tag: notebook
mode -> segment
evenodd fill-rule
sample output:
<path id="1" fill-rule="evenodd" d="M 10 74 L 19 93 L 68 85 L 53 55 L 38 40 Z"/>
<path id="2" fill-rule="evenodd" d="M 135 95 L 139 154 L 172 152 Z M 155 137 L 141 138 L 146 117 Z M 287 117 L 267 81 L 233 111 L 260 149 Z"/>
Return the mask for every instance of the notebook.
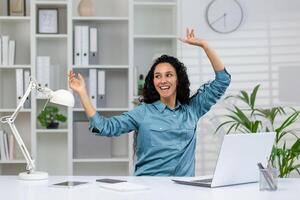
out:
<path id="1" fill-rule="evenodd" d="M 147 186 L 133 183 L 125 182 L 121 182 L 119 183 L 113 183 L 115 184 L 107 183 L 99 183 L 99 187 L 111 190 L 122 192 L 125 192 L 138 191 L 151 189 Z"/>

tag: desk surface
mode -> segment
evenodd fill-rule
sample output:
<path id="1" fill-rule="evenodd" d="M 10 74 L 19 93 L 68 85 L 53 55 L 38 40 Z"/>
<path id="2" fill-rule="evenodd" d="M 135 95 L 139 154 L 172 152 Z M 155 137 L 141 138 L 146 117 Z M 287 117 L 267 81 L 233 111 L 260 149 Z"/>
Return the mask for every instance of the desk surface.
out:
<path id="1" fill-rule="evenodd" d="M 60 176 L 54 177 L 49 177 L 49 180 L 43 181 L 26 181 L 18 180 L 16 176 L 0 176 L 0 195 L 1 199 L 21 200 L 95 200 L 105 199 L 114 200 L 122 199 L 127 200 L 151 200 L 155 199 L 186 200 L 215 200 L 219 199 L 226 200 L 248 200 L 281 200 L 285 199 L 292 200 L 299 200 L 300 194 L 300 179 L 279 179 L 279 188 L 276 192 L 259 191 L 258 187 L 258 183 L 254 183 L 234 186 L 223 187 L 214 189 L 176 184 L 171 181 L 172 177 L 126 177 L 74 176 L 66 177 Z M 129 182 L 149 186 L 150 190 L 127 192 L 118 192 L 100 188 L 98 184 L 95 180 L 101 178 L 108 178 L 123 179 Z M 68 189 L 69 188 L 61 188 L 49 187 L 49 185 L 67 180 L 82 181 L 88 181 L 88 184 Z"/>

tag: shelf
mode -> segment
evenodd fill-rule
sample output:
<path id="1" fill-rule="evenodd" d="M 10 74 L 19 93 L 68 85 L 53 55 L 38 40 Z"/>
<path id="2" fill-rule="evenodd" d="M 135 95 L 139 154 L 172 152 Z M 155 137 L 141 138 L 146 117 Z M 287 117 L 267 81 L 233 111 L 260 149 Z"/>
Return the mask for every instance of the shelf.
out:
<path id="1" fill-rule="evenodd" d="M 129 162 L 129 158 L 104 158 L 100 159 L 73 159 L 73 162 L 76 163 L 87 163 L 94 162 L 92 163 L 101 162 Z"/>
<path id="2" fill-rule="evenodd" d="M 137 6 L 176 6 L 176 2 L 148 2 L 144 1 L 146 2 L 134 2 L 134 5 Z"/>
<path id="3" fill-rule="evenodd" d="M 34 4 L 39 5 L 50 5 L 53 6 L 51 5 L 56 6 L 66 6 L 68 2 L 66 1 L 36 1 L 36 3 Z"/>
<path id="4" fill-rule="evenodd" d="M 29 16 L 0 16 L 0 21 L 30 21 L 31 17 Z"/>
<path id="5" fill-rule="evenodd" d="M 68 129 L 37 129 L 36 132 L 39 133 L 67 133 L 68 131 Z"/>
<path id="6" fill-rule="evenodd" d="M 137 39 L 176 39 L 179 37 L 176 35 L 134 35 L 134 38 Z"/>
<path id="7" fill-rule="evenodd" d="M 12 113 L 16 110 L 14 109 L 0 109 L 1 114 L 2 113 L 6 112 L 8 113 Z M 22 109 L 21 108 L 20 113 L 24 113 L 31 112 L 31 109 Z"/>
<path id="8" fill-rule="evenodd" d="M 95 110 L 102 112 L 125 112 L 129 110 L 129 108 L 98 108 Z M 73 112 L 84 112 L 84 109 L 82 108 L 73 108 Z"/>
<path id="9" fill-rule="evenodd" d="M 45 39 L 50 38 L 54 38 L 63 39 L 67 39 L 67 34 L 36 34 L 36 37 L 39 38 L 47 38 Z"/>
<path id="10" fill-rule="evenodd" d="M 31 65 L 16 65 L 6 66 L 0 65 L 0 69 L 30 69 L 31 67 Z"/>
<path id="11" fill-rule="evenodd" d="M 22 164 L 26 164 L 26 161 L 24 160 L 0 160 L 0 164 L 18 164 L 18 163 Z"/>
<path id="12" fill-rule="evenodd" d="M 130 67 L 127 65 L 72 65 L 72 68 L 77 69 L 89 69 L 93 68 L 98 69 L 127 69 Z"/>
<path id="13" fill-rule="evenodd" d="M 130 19 L 127 17 L 83 17 L 79 16 L 81 17 L 74 17 L 72 18 L 74 22 L 75 21 L 127 21 Z"/>

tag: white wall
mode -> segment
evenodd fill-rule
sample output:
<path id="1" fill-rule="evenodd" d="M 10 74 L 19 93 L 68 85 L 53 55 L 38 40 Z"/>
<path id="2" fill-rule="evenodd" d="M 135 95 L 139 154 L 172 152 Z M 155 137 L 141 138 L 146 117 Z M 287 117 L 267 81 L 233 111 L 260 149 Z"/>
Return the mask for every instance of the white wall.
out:
<path id="1" fill-rule="evenodd" d="M 181 27 L 183 36 L 186 27 L 196 28 L 197 36 L 208 39 L 221 57 L 232 77 L 232 82 L 226 94 L 237 94 L 241 89 L 250 91 L 256 84 L 261 84 L 261 88 L 258 94 L 257 105 L 268 107 L 276 105 L 291 105 L 296 108 L 300 108 L 300 101 L 292 103 L 286 101 L 280 94 L 288 95 L 285 93 L 280 93 L 279 88 L 289 90 L 290 94 L 295 93 L 292 97 L 298 96 L 300 99 L 299 89 L 292 89 L 299 87 L 299 82 L 291 83 L 286 83 L 287 77 L 281 79 L 278 74 L 279 69 L 288 73 L 288 67 L 296 66 L 300 75 L 300 0 L 238 0 L 242 5 L 244 12 L 244 20 L 241 27 L 235 32 L 228 34 L 219 34 L 214 32 L 210 29 L 205 21 L 205 12 L 206 6 L 213 0 L 181 0 Z M 200 120 L 198 127 L 197 164 L 195 173 L 199 175 L 212 173 L 214 168 L 218 150 L 220 145 L 222 134 L 213 135 L 213 133 L 218 123 L 215 119 L 216 116 L 224 114 L 225 103 L 222 101 Z M 196 90 L 200 84 L 213 77 L 213 73 L 208 60 L 201 50 L 197 48 L 185 45 L 179 45 L 179 50 L 182 54 L 181 58 L 188 68 L 192 89 Z M 279 79 L 285 81 L 280 83 Z M 231 0 L 221 0 L 224 1 L 233 1 Z M 293 86 L 290 84 L 298 84 Z M 297 126 L 300 127 L 300 122 Z"/>

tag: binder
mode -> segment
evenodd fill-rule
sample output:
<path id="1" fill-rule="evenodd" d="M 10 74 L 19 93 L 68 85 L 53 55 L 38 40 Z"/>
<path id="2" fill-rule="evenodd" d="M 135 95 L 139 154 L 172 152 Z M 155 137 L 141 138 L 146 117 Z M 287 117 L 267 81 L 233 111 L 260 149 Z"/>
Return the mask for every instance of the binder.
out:
<path id="1" fill-rule="evenodd" d="M 89 93 L 91 101 L 95 108 L 97 107 L 97 73 L 96 69 L 89 69 Z"/>
<path id="2" fill-rule="evenodd" d="M 86 69 L 76 69 L 76 73 L 80 73 L 84 78 L 85 79 L 86 87 L 89 88 L 90 81 L 89 80 L 89 71 Z M 75 95 L 75 106 L 73 107 L 78 108 L 82 108 L 82 107 L 79 96 L 77 95 Z"/>
<path id="3" fill-rule="evenodd" d="M 4 144 L 4 148 L 5 156 L 6 160 L 9 160 L 9 154 L 8 141 L 8 137 L 6 132 L 4 132 L 3 137 Z"/>
<path id="4" fill-rule="evenodd" d="M 4 139 L 4 131 L 2 130 L 0 130 L 0 156 L 1 160 L 6 160 L 5 154 Z"/>
<path id="5" fill-rule="evenodd" d="M 15 40 L 9 40 L 9 49 L 8 60 L 8 64 L 10 65 L 14 65 L 15 63 Z"/>
<path id="6" fill-rule="evenodd" d="M 9 159 L 12 160 L 14 159 L 14 155 L 15 153 L 14 154 L 15 149 L 14 151 L 15 147 L 15 140 L 13 135 L 11 134 L 9 134 L 8 137 L 8 141 L 9 155 Z"/>
<path id="7" fill-rule="evenodd" d="M 2 35 L 2 44 L 3 50 L 2 48 L 3 54 L 3 59 L 2 57 L 3 65 L 6 66 L 8 65 L 9 49 L 9 36 L 4 35 L 3 37 Z"/>
<path id="8" fill-rule="evenodd" d="M 82 39 L 81 40 L 82 36 L 82 26 L 77 25 L 76 27 L 75 25 L 74 32 L 75 32 L 74 35 L 74 64 L 77 65 L 81 65 L 82 63 L 82 41 L 81 43 Z"/>
<path id="9" fill-rule="evenodd" d="M 23 69 L 16 69 L 16 87 L 17 103 L 16 101 L 17 105 L 18 105 L 24 93 L 23 86 Z"/>
<path id="10" fill-rule="evenodd" d="M 38 56 L 37 59 L 37 81 L 41 87 L 50 87 L 50 57 L 48 56 Z M 37 98 L 44 98 L 44 95 L 41 93 L 37 93 Z"/>
<path id="11" fill-rule="evenodd" d="M 89 64 L 94 64 L 94 65 L 98 64 L 99 57 L 98 54 L 98 31 L 96 27 L 90 27 L 89 34 L 90 34 L 89 37 L 90 38 L 89 43 L 90 41 L 89 48 L 90 46 L 89 51 Z"/>
<path id="12" fill-rule="evenodd" d="M 3 62 L 2 61 L 2 57 L 3 52 L 2 48 L 3 50 L 2 45 L 2 38 L 0 35 L 0 64 L 1 66 Z"/>
<path id="13" fill-rule="evenodd" d="M 98 87 L 97 102 L 97 106 L 100 107 L 105 107 L 106 105 L 105 88 L 105 71 L 103 70 L 98 70 Z"/>
<path id="14" fill-rule="evenodd" d="M 30 81 L 30 71 L 29 69 L 25 69 L 24 72 L 24 92 L 26 91 L 29 85 Z M 30 108 L 31 106 L 31 96 L 29 95 L 24 103 L 24 108 Z"/>
<path id="15" fill-rule="evenodd" d="M 84 65 L 88 65 L 89 63 L 89 27 L 87 26 L 82 26 L 81 44 L 82 46 L 82 60 L 81 64 Z"/>

